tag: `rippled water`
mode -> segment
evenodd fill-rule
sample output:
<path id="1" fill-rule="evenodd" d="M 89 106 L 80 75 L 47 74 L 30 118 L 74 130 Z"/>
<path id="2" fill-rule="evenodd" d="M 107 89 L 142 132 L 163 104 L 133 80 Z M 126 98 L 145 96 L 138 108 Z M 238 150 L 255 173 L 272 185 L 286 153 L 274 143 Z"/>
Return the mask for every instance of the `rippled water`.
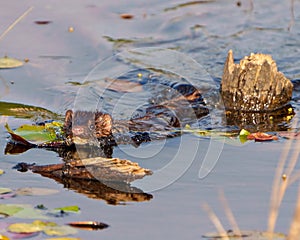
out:
<path id="1" fill-rule="evenodd" d="M 68 108 L 104 109 L 117 118 L 127 118 L 139 107 L 147 105 L 153 96 L 156 84 L 144 84 L 150 79 L 150 83 L 179 82 L 191 82 L 201 89 L 210 109 L 220 109 L 217 92 L 228 50 L 232 48 L 236 62 L 253 51 L 271 54 L 278 67 L 294 84 L 293 98 L 291 102 L 296 114 L 288 126 L 299 120 L 300 102 L 299 40 L 300 34 L 300 1 L 295 1 L 292 15 L 290 1 L 279 2 L 274 0 L 257 1 L 241 1 L 241 7 L 234 1 L 128 1 L 124 2 L 102 1 L 51 1 L 46 4 L 34 1 L 19 2 L 14 0 L 3 2 L 0 11 L 1 19 L 0 34 L 30 6 L 34 7 L 31 13 L 13 28 L 0 42 L 0 54 L 23 59 L 28 58 L 29 62 L 20 68 L 0 70 L 0 101 L 20 104 L 38 107 L 34 112 L 44 113 L 37 120 L 48 118 L 61 118 Z M 58 188 L 62 194 L 46 197 L 23 197 L 4 201 L 8 203 L 20 203 L 45 204 L 52 208 L 72 203 L 81 206 L 82 214 L 73 218 L 105 221 L 112 226 L 106 230 L 93 232 L 81 231 L 78 235 L 85 239 L 130 239 L 151 238 L 195 239 L 210 231 L 214 231 L 206 213 L 202 211 L 201 204 L 206 201 L 216 210 L 219 216 L 225 219 L 218 196 L 218 190 L 223 189 L 242 229 L 266 229 L 269 199 L 273 177 L 281 151 L 285 148 L 286 140 L 269 143 L 251 143 L 241 146 L 225 144 L 221 152 L 216 167 L 205 179 L 198 179 L 199 170 L 209 148 L 213 145 L 209 139 L 200 139 L 190 135 L 161 142 L 146 144 L 139 148 L 124 146 L 115 149 L 113 156 L 132 159 L 144 167 L 157 171 L 164 168 L 179 154 L 181 161 L 175 167 L 184 170 L 169 186 L 152 192 L 153 199 L 143 202 L 130 202 L 124 206 L 111 206 L 106 202 L 88 198 L 83 194 L 68 190 L 54 181 L 31 173 L 19 173 L 11 168 L 19 161 L 42 164 L 55 163 L 62 161 L 55 153 L 39 149 L 31 150 L 19 155 L 4 155 L 7 133 L 2 126 L 0 142 L 2 150 L 0 167 L 7 172 L 1 178 L 1 186 L 13 188 L 28 186 Z M 283 203 L 277 230 L 287 233 L 293 212 L 297 187 L 292 184 Z M 13 128 L 25 123 L 32 123 L 37 117 L 7 112 L 8 104 L 2 104 L 0 120 L 1 126 L 7 121 Z M 107 88 L 111 83 L 103 80 L 117 78 L 133 81 L 139 85 L 121 93 Z M 145 182 L 137 182 L 133 184 L 143 190 L 149 188 L 149 183 L 157 184 L 155 174 Z M 217 126 L 223 125 L 216 112 L 211 112 Z M 121 13 L 133 14 L 133 19 L 121 19 Z M 37 20 L 52 21 L 46 25 L 34 24 Z M 65 218 L 56 220 L 64 224 Z M 67 31 L 72 25 L 74 32 Z M 225 224 L 226 229 L 232 228 L 229 224 Z M 294 142 L 294 149 L 300 145 Z"/>

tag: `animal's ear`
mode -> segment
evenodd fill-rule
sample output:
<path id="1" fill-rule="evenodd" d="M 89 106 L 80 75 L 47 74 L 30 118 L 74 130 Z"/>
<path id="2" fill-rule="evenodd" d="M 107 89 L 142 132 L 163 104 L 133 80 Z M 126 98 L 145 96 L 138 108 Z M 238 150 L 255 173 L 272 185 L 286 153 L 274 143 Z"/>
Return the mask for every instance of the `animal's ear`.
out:
<path id="1" fill-rule="evenodd" d="M 105 114 L 98 112 L 95 115 L 95 120 L 96 134 L 98 138 L 101 137 L 105 137 L 109 136 L 112 132 L 112 119 L 110 115 L 109 114 Z"/>
<path id="2" fill-rule="evenodd" d="M 65 115 L 65 121 L 64 122 L 65 126 L 72 126 L 73 111 L 71 110 L 67 110 L 66 114 Z"/>

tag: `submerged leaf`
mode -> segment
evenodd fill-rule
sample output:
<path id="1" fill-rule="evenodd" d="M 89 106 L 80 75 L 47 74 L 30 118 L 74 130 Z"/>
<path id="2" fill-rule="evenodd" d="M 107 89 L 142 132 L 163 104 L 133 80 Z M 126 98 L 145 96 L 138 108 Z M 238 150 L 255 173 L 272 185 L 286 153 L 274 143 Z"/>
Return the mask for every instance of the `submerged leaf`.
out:
<path id="1" fill-rule="evenodd" d="M 272 236 L 270 232 L 250 231 L 241 231 L 240 234 L 237 233 L 231 230 L 228 230 L 228 231 L 222 234 L 216 232 L 214 233 L 208 233 L 204 235 L 203 234 L 203 238 L 208 239 L 228 239 L 233 240 L 242 239 L 240 238 L 247 240 L 253 239 L 260 240 L 270 240 L 268 239 L 277 240 L 282 240 L 286 239 L 286 235 L 281 233 L 272 233 Z"/>
<path id="2" fill-rule="evenodd" d="M 24 63 L 21 61 L 17 59 L 8 57 L 7 56 L 3 56 L 5 57 L 0 58 L 0 69 L 13 68 L 19 67 L 23 65 Z"/>
<path id="3" fill-rule="evenodd" d="M 16 190 L 16 193 L 19 195 L 24 195 L 31 196 L 33 195 L 38 196 L 55 194 L 59 192 L 59 191 L 54 189 L 40 188 L 36 188 L 28 187 L 26 188 L 21 188 Z"/>
<path id="4" fill-rule="evenodd" d="M 279 134 L 280 136 L 285 138 L 290 139 L 300 140 L 300 133 L 299 131 L 297 132 L 280 132 Z"/>

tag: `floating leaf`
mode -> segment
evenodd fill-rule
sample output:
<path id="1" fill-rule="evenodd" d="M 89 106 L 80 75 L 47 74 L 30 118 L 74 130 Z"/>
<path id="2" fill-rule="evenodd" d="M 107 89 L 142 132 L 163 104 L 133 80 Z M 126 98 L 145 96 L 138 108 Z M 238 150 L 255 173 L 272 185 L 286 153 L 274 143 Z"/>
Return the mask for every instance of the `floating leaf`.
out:
<path id="1" fill-rule="evenodd" d="M 130 19 L 134 18 L 134 15 L 127 13 L 122 13 L 124 14 L 120 14 L 120 17 L 123 19 Z"/>
<path id="2" fill-rule="evenodd" d="M 9 188 L 0 188 L 0 194 L 4 194 L 12 192 L 13 191 Z"/>
<path id="3" fill-rule="evenodd" d="M 15 217 L 26 219 L 45 219 L 49 218 L 41 211 L 42 210 L 36 209 L 30 205 L 24 205 L 23 209 L 20 211 L 14 214 L 14 218 Z"/>
<path id="4" fill-rule="evenodd" d="M 50 236 L 63 236 L 75 234 L 77 233 L 77 230 L 69 226 L 49 226 L 43 229 L 44 233 Z"/>
<path id="5" fill-rule="evenodd" d="M 0 175 L 4 174 L 4 170 L 0 169 Z"/>
<path id="6" fill-rule="evenodd" d="M 36 188 L 28 187 L 26 188 L 21 188 L 16 190 L 16 193 L 19 195 L 25 195 L 30 196 L 34 195 L 36 196 L 49 195 L 58 193 L 59 191 L 54 189 L 40 188 Z"/>
<path id="7" fill-rule="evenodd" d="M 77 206 L 76 205 L 72 206 L 69 206 L 58 208 L 53 209 L 56 210 L 68 212 L 79 212 L 80 210 L 81 209 Z"/>
<path id="8" fill-rule="evenodd" d="M 39 25 L 46 25 L 52 23 L 52 21 L 46 20 L 38 20 L 33 22 L 36 24 Z"/>
<path id="9" fill-rule="evenodd" d="M 14 192 L 7 192 L 9 193 L 0 194 L 0 199 L 8 199 L 16 196 L 16 193 Z"/>
<path id="10" fill-rule="evenodd" d="M 1 234 L 0 235 L 0 240 L 9 240 L 9 238 Z"/>
<path id="11" fill-rule="evenodd" d="M 15 223 L 11 224 L 7 227 L 8 231 L 15 233 L 34 233 L 43 231 L 45 234 L 53 236 L 53 235 L 62 236 L 73 234 L 77 233 L 76 229 L 64 225 L 60 226 L 53 222 L 46 222 L 38 220 L 36 220 L 31 223 Z"/>
<path id="12" fill-rule="evenodd" d="M 59 238 L 61 237 L 57 238 L 49 238 L 45 240 L 80 240 L 80 238 L 65 237 Z"/>
<path id="13" fill-rule="evenodd" d="M 8 226 L 8 231 L 16 233 L 30 233 L 39 232 L 43 229 L 40 226 L 33 223 L 14 223 Z"/>
<path id="14" fill-rule="evenodd" d="M 247 138 L 248 135 L 250 135 L 250 132 L 244 129 L 242 129 L 239 134 L 239 138 L 241 143 L 245 143 L 248 139 Z"/>
<path id="15" fill-rule="evenodd" d="M 24 208 L 19 205 L 7 204 L 0 204 L 0 213 L 1 215 L 10 216 L 14 215 L 24 209 Z"/>
<path id="16" fill-rule="evenodd" d="M 85 230 L 94 230 L 103 229 L 108 227 L 110 226 L 106 224 L 101 222 L 91 221 L 84 221 L 80 222 L 72 222 L 68 223 L 68 225 Z"/>
<path id="17" fill-rule="evenodd" d="M 42 124 L 44 125 L 31 125 L 25 124 L 21 126 L 14 131 L 6 124 L 5 127 L 10 135 L 13 141 L 19 144 L 30 147 L 35 147 L 40 144 L 46 147 L 47 145 L 52 146 L 52 144 L 58 144 L 62 142 L 62 137 L 63 133 L 62 131 L 63 123 L 54 121 L 53 122 Z"/>
<path id="18" fill-rule="evenodd" d="M 5 124 L 5 128 L 6 128 L 9 134 L 10 134 L 13 141 L 19 144 L 21 144 L 25 146 L 31 147 L 35 146 L 35 145 L 27 141 L 27 140 L 20 136 L 16 134 L 12 131 L 8 125 L 9 124 Z"/>
<path id="19" fill-rule="evenodd" d="M 17 59 L 8 57 L 6 56 L 2 57 L 4 58 L 0 58 L 0 69 L 15 68 L 22 66 L 24 63 L 21 61 Z"/>
<path id="20" fill-rule="evenodd" d="M 256 133 L 252 133 L 247 136 L 247 139 L 250 140 L 254 140 L 259 142 L 266 141 L 278 140 L 278 137 L 273 135 L 268 134 L 266 133 L 258 132 Z"/>

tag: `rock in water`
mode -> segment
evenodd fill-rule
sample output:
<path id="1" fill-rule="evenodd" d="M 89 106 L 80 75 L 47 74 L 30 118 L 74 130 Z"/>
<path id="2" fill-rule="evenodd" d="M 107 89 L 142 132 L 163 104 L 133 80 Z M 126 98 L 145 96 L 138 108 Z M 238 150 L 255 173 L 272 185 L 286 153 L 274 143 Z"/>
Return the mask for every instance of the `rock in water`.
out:
<path id="1" fill-rule="evenodd" d="M 224 71 L 221 84 L 221 93 L 226 110 L 235 110 L 249 112 L 263 112 L 272 111 L 281 108 L 291 100 L 293 87 L 293 83 L 280 72 L 278 70 L 275 62 L 270 55 L 263 54 L 259 53 L 255 54 L 251 53 L 250 56 L 247 56 L 242 59 L 239 64 L 234 64 L 232 49 L 228 53 L 227 59 L 224 67 Z"/>

